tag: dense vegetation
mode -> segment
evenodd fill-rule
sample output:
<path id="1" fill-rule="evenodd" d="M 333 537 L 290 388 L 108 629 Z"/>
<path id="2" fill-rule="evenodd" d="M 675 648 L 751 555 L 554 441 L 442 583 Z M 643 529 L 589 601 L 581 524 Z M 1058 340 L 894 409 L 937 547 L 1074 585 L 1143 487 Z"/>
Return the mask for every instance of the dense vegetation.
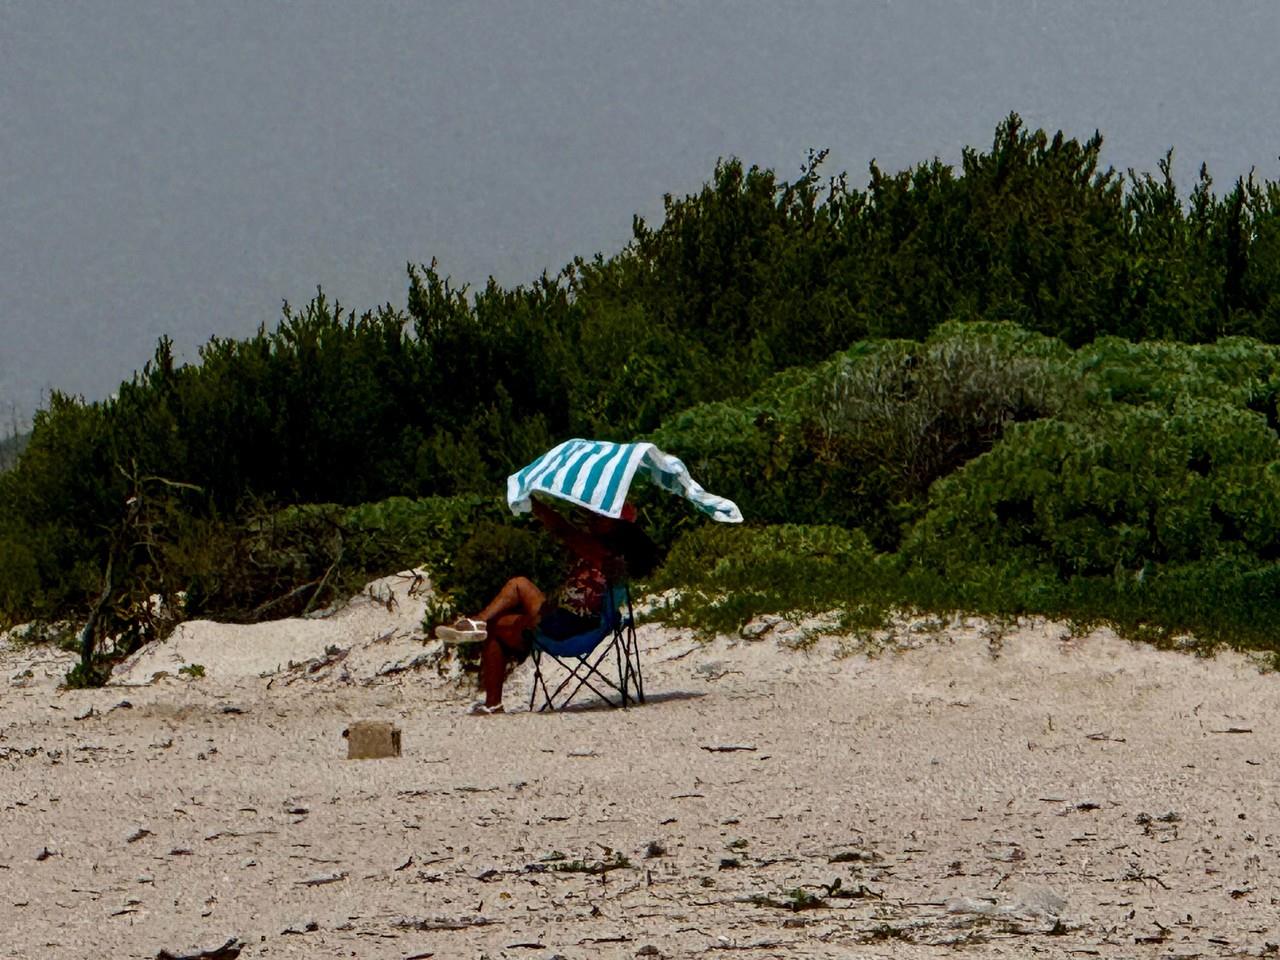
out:
<path id="1" fill-rule="evenodd" d="M 28 434 L 20 432 L 15 426 L 10 429 L 8 436 L 0 436 L 0 472 L 10 469 L 16 465 L 17 461 L 29 438 Z"/>
<path id="2" fill-rule="evenodd" d="M 1164 157 L 1155 175 L 1099 168 L 1100 136 L 1081 141 L 1024 129 L 1015 115 L 998 126 L 990 151 L 966 150 L 958 169 L 935 160 L 894 175 L 873 167 L 865 190 L 821 173 L 822 154 L 811 155 L 795 181 L 725 160 L 698 194 L 666 200 L 660 225 L 635 220 L 633 241 L 614 256 L 579 260 L 524 287 L 456 288 L 432 266 L 410 267 L 408 304 L 355 315 L 320 295 L 247 340 L 212 339 L 192 365 L 175 365 L 168 340 L 109 403 L 53 395 L 16 467 L 0 476 L 0 622 L 82 616 L 95 607 L 94 632 L 127 647 L 164 628 L 164 599 L 185 596 L 184 614 L 260 620 L 322 605 L 363 577 L 426 559 L 464 606 L 515 565 L 553 575 L 555 558 L 536 531 L 506 515 L 499 498 L 505 475 L 566 436 L 653 440 L 684 458 L 707 488 L 738 500 L 751 523 L 713 530 L 670 498 L 644 497 L 644 518 L 671 555 L 654 583 L 686 588 L 673 616 L 720 628 L 764 611 L 841 606 L 856 621 L 895 605 L 1107 619 L 1154 636 L 1190 629 L 1205 637 L 1273 648 L 1280 527 L 1277 467 L 1280 373 L 1280 185 L 1241 178 L 1219 196 L 1206 171 L 1183 197 Z"/>

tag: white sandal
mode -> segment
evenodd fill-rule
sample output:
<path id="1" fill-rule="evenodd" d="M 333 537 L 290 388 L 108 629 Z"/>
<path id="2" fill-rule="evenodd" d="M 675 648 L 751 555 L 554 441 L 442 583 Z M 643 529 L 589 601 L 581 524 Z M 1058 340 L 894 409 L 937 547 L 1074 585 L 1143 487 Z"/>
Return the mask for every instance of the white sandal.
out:
<path id="1" fill-rule="evenodd" d="M 488 634 L 484 631 L 462 631 L 446 626 L 436 627 L 436 638 L 448 645 L 461 645 L 484 642 Z"/>

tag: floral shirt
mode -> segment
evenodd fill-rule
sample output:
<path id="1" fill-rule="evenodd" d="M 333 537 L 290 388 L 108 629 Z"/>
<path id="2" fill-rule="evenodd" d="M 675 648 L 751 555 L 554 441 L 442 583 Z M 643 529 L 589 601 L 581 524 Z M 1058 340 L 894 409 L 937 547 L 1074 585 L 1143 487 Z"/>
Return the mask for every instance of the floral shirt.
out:
<path id="1" fill-rule="evenodd" d="M 589 561 L 580 558 L 575 560 L 565 581 L 561 587 L 557 599 L 558 605 L 572 613 L 585 617 L 599 616 L 602 610 L 607 583 L 604 573 L 599 567 Z"/>

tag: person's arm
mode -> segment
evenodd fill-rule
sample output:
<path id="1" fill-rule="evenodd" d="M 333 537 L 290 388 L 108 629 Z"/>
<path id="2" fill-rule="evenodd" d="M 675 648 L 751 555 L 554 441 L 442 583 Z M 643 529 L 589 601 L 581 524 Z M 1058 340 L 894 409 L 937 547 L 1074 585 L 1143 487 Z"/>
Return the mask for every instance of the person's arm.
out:
<path id="1" fill-rule="evenodd" d="M 572 526 L 557 512 L 536 498 L 531 501 L 532 512 L 549 532 L 558 537 L 562 536 L 566 529 L 572 530 Z"/>
<path id="2" fill-rule="evenodd" d="M 602 563 L 608 554 L 607 549 L 595 538 L 577 528 L 557 512 L 535 498 L 532 502 L 533 513 L 550 533 L 562 542 L 577 555 L 593 563 Z"/>
<path id="3" fill-rule="evenodd" d="M 649 576 L 657 565 L 659 550 L 657 546 L 644 530 L 635 524 L 629 524 L 622 530 L 620 550 L 625 560 L 628 575 L 635 578 L 643 578 Z"/>

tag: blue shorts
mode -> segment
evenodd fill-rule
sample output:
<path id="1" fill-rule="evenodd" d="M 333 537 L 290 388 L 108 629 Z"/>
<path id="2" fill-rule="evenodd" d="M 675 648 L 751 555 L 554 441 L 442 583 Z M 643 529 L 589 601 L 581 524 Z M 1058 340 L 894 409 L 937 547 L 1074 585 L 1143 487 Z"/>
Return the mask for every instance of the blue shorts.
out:
<path id="1" fill-rule="evenodd" d="M 583 616 L 560 607 L 554 607 L 542 616 L 538 625 L 539 631 L 551 639 L 562 640 L 600 628 L 601 621 L 599 616 Z"/>

